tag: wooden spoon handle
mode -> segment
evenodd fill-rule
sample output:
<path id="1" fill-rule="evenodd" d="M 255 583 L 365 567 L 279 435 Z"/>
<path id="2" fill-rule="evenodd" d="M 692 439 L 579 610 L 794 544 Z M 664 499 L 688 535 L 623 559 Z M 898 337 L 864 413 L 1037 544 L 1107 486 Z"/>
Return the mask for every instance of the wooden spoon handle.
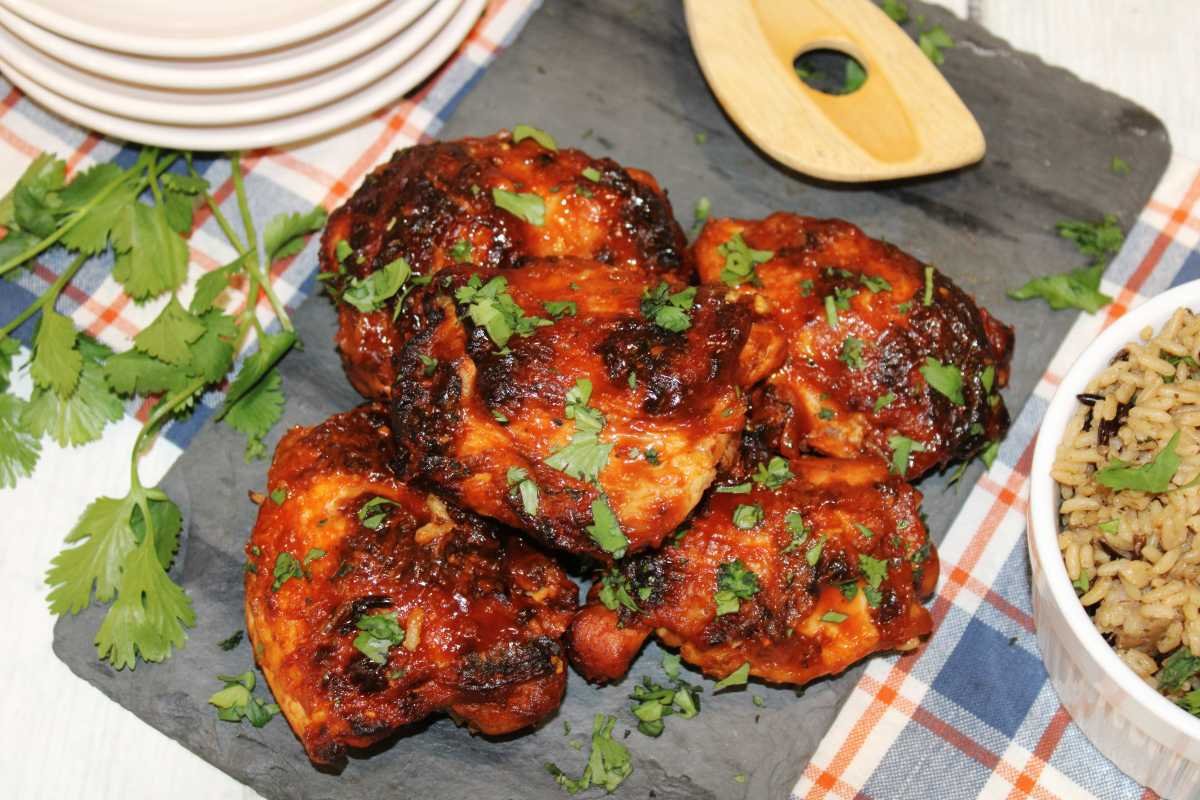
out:
<path id="1" fill-rule="evenodd" d="M 685 0 L 690 35 L 702 68 L 717 97 L 736 124 L 769 155 L 806 174 L 835 181 L 869 181 L 941 172 L 980 160 L 985 150 L 983 135 L 969 111 L 935 67 L 906 34 L 869 0 Z M 868 78 L 858 91 L 844 95 L 827 95 L 804 84 L 793 67 L 796 56 L 817 49 L 835 49 L 856 58 L 866 70 Z"/>

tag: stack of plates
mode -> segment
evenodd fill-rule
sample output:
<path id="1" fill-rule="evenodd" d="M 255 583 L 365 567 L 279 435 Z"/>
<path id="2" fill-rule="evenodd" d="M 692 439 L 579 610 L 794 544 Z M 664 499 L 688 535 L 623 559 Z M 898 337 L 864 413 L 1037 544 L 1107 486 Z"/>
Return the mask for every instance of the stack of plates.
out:
<path id="1" fill-rule="evenodd" d="M 119 0 L 0 0 L 0 72 L 37 102 L 68 119 L 105 134 L 142 143 L 192 150 L 233 150 L 288 143 L 322 134 L 368 115 L 414 88 L 452 55 L 471 30 L 487 0 Z"/>

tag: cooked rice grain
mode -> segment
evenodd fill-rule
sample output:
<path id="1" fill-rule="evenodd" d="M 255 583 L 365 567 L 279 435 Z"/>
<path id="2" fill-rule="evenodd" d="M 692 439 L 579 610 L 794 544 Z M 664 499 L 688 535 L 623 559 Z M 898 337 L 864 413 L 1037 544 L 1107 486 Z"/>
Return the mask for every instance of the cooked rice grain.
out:
<path id="1" fill-rule="evenodd" d="M 1120 656 L 1142 679 L 1175 699 L 1200 685 L 1200 675 L 1164 692 L 1158 685 L 1157 675 L 1165 658 L 1183 647 L 1200 658 L 1200 466 L 1200 320 L 1200 316 L 1180 308 L 1156 336 L 1149 327 L 1088 385 L 1084 399 L 1063 435 L 1052 470 L 1061 492 L 1059 545 L 1067 571 L 1096 626 Z M 1094 479 L 1096 470 L 1117 459 L 1133 466 L 1150 463 L 1178 431 L 1176 454 L 1181 462 L 1166 493 L 1108 489 Z M 1101 531 L 1100 525 L 1117 521 L 1116 531 Z"/>

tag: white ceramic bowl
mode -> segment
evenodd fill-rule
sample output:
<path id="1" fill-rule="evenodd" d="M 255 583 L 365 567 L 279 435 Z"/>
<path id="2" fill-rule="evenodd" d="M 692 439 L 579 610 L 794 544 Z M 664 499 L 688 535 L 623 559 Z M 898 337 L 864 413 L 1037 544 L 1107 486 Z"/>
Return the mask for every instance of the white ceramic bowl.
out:
<path id="1" fill-rule="evenodd" d="M 1200 311 L 1200 281 L 1192 281 L 1153 298 L 1118 319 L 1089 346 L 1066 374 L 1049 406 L 1038 436 L 1031 468 L 1028 539 L 1032 571 L 1032 598 L 1038 642 L 1052 683 L 1074 721 L 1100 751 L 1129 776 L 1167 798 L 1200 798 L 1200 718 L 1194 717 L 1147 686 L 1106 643 L 1079 602 L 1067 574 L 1057 543 L 1059 492 L 1050 472 L 1064 429 L 1079 405 L 1076 397 L 1127 343 L 1137 340 L 1142 327 L 1160 328 L 1180 306 Z"/>

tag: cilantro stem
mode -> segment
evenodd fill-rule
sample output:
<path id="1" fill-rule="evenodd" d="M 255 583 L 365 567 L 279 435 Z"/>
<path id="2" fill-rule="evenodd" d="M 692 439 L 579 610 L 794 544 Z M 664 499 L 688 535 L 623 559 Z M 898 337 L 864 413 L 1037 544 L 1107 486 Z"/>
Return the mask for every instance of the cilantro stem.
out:
<path id="1" fill-rule="evenodd" d="M 223 233 L 234 248 L 241 255 L 247 254 L 247 249 L 234 230 L 228 219 L 223 213 L 213 197 L 206 190 L 203 194 L 203 199 Z M 199 180 L 201 178 L 194 168 L 189 154 L 187 158 L 188 167 L 190 175 Z"/>
<path id="2" fill-rule="evenodd" d="M 252 255 L 244 261 L 245 267 L 251 278 L 251 292 L 248 297 L 249 309 L 252 314 L 257 298 L 257 288 L 261 288 L 266 295 L 271 306 L 283 329 L 290 333 L 294 332 L 294 327 L 282 303 L 272 287 L 269 274 L 264 274 L 259 254 L 257 235 L 247 197 L 240 161 L 240 154 L 234 152 L 231 156 L 231 170 L 240 213 L 247 238 L 247 249 Z M 257 315 L 253 315 L 260 334 L 262 330 L 257 321 Z"/>
<path id="3" fill-rule="evenodd" d="M 78 209 L 60 226 L 50 235 L 0 264 L 0 277 L 18 267 L 47 250 L 59 241 L 93 210 L 118 188 L 130 179 L 128 173 L 98 191 L 90 200 Z M 178 156 L 171 155 L 156 164 L 152 164 L 150 168 L 156 175 L 166 170 Z M 144 177 L 138 182 L 138 191 L 144 188 L 148 179 Z"/>
<path id="4" fill-rule="evenodd" d="M 16 317 L 0 329 L 0 339 L 8 336 L 27 320 L 39 311 L 45 308 L 52 308 L 62 290 L 80 268 L 90 257 L 85 254 L 79 254 L 43 294 Z"/>

